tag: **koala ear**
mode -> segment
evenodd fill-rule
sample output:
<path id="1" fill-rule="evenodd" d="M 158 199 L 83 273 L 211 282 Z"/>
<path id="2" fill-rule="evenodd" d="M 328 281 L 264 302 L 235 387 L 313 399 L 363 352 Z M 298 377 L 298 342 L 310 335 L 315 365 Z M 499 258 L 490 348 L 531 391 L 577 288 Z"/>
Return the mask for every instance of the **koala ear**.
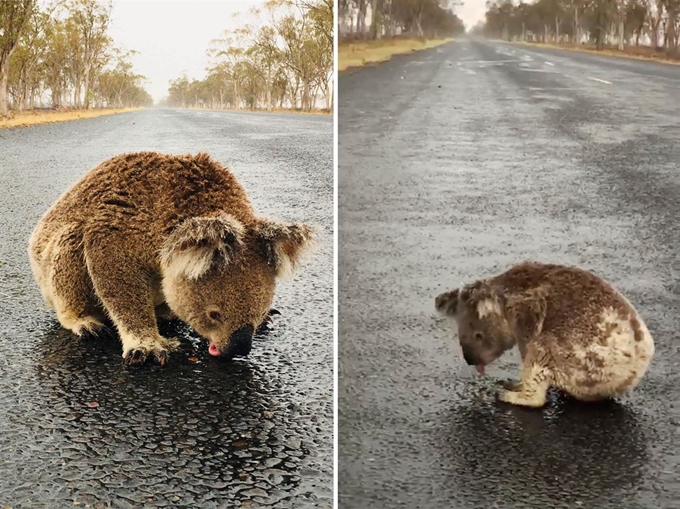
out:
<path id="1" fill-rule="evenodd" d="M 215 262 L 225 264 L 229 263 L 242 246 L 245 228 L 234 216 L 224 214 L 213 217 L 195 217 L 184 220 L 169 235 L 166 239 L 160 254 L 163 272 L 171 277 L 177 277 L 182 276 L 192 280 L 196 280 L 208 271 Z"/>
<path id="2" fill-rule="evenodd" d="M 268 263 L 275 268 L 276 274 L 279 279 L 290 279 L 293 275 L 303 256 L 315 246 L 315 232 L 312 227 L 304 223 L 296 223 L 288 225 L 268 219 L 264 219 L 259 221 L 255 228 L 256 234 L 264 247 Z"/>
<path id="3" fill-rule="evenodd" d="M 468 286 L 462 292 L 461 297 L 464 302 L 468 302 L 472 304 L 480 318 L 484 318 L 489 315 L 494 314 L 503 314 L 503 309 L 505 306 L 505 296 L 489 283 L 484 281 L 478 281 Z"/>
<path id="4" fill-rule="evenodd" d="M 451 316 L 455 316 L 457 312 L 459 296 L 460 292 L 458 288 L 451 291 L 443 293 L 437 296 L 435 300 L 435 307 L 437 311 L 445 315 Z"/>

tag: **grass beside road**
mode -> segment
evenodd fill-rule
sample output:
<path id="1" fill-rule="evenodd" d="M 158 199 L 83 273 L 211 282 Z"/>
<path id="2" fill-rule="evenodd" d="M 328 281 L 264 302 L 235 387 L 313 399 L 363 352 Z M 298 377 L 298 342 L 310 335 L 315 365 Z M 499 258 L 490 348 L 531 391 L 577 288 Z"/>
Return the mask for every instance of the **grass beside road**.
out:
<path id="1" fill-rule="evenodd" d="M 13 111 L 9 119 L 0 117 L 0 129 L 5 128 L 10 128 L 48 123 L 69 121 L 127 112 L 139 110 L 144 108 L 138 107 L 130 108 L 109 109 L 79 110 L 72 109 L 66 110 L 41 110 Z"/>
<path id="2" fill-rule="evenodd" d="M 333 110 L 323 110 L 319 109 L 315 110 L 307 111 L 283 108 L 274 108 L 270 111 L 266 109 L 259 108 L 254 110 L 250 109 L 219 108 L 218 108 L 190 107 L 189 109 L 200 111 L 217 111 L 224 112 L 247 113 L 278 113 L 302 115 L 333 115 Z"/>
<path id="3" fill-rule="evenodd" d="M 674 65 L 680 65 L 680 55 L 673 58 L 669 58 L 666 53 L 657 51 L 653 48 L 644 46 L 627 46 L 624 50 L 620 50 L 616 47 L 605 47 L 599 50 L 594 45 L 582 45 L 558 44 L 531 42 L 516 42 L 519 44 L 530 46 L 558 49 L 588 53 L 600 55 L 651 61 Z"/>
<path id="4" fill-rule="evenodd" d="M 372 41 L 359 41 L 344 43 L 340 43 L 338 47 L 338 71 L 343 71 L 355 67 L 360 67 L 369 64 L 387 61 L 394 55 L 432 48 L 453 41 L 451 38 L 431 39 L 407 38 L 400 38 L 402 37 Z"/>

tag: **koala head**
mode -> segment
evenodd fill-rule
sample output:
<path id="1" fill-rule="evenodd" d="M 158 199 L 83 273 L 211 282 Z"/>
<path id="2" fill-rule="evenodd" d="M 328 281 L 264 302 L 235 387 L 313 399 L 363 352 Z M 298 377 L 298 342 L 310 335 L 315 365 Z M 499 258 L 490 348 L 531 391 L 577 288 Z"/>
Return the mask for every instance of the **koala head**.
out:
<path id="1" fill-rule="evenodd" d="M 468 365 L 475 365 L 480 374 L 484 370 L 484 366 L 492 362 L 503 354 L 507 350 L 514 346 L 515 340 L 505 312 L 506 299 L 502 292 L 486 282 L 479 281 L 463 288 L 440 294 L 435 300 L 435 307 L 441 314 L 454 318 L 457 324 L 459 338 L 464 358 Z"/>
<path id="2" fill-rule="evenodd" d="M 184 220 L 168 236 L 160 253 L 163 278 L 163 291 L 168 305 L 176 315 L 209 341 L 211 355 L 230 357 L 249 354 L 251 348 L 253 335 L 266 316 L 272 303 L 277 280 L 290 278 L 304 253 L 314 245 L 314 234 L 311 227 L 303 223 L 287 225 L 269 219 L 259 219 L 247 226 L 226 213 L 212 217 L 195 217 Z"/>

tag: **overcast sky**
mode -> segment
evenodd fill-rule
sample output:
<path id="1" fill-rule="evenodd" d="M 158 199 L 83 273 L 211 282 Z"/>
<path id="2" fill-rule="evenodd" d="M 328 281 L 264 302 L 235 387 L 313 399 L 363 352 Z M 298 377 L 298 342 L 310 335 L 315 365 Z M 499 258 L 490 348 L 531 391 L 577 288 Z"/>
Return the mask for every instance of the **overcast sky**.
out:
<path id="1" fill-rule="evenodd" d="M 239 11 L 245 15 L 250 8 L 263 6 L 265 0 L 114 0 L 110 33 L 117 46 L 141 52 L 133 58 L 135 71 L 148 77 L 146 88 L 156 102 L 166 96 L 169 81 L 178 77 L 184 72 L 191 78 L 202 79 L 205 75 L 205 68 L 209 62 L 206 52 L 211 39 L 218 38 L 224 30 L 237 28 L 231 15 Z M 485 0 L 465 0 L 464 4 L 455 10 L 469 29 L 485 15 Z"/>
<path id="2" fill-rule="evenodd" d="M 141 53 L 133 58 L 135 71 L 147 77 L 149 81 L 145 86 L 156 102 L 167 95 L 168 82 L 185 72 L 191 78 L 199 79 L 205 77 L 205 68 L 209 62 L 206 52 L 211 39 L 218 38 L 225 29 L 237 28 L 231 14 L 238 12 L 245 14 L 252 7 L 258 7 L 264 4 L 263 0 L 114 0 L 110 33 L 117 46 L 127 49 L 133 49 Z"/>
<path id="3" fill-rule="evenodd" d="M 466 26 L 467 31 L 468 30 L 472 29 L 476 23 L 484 19 L 484 16 L 486 12 L 486 0 L 464 0 L 463 5 L 455 9 L 456 14 L 462 19 Z"/>

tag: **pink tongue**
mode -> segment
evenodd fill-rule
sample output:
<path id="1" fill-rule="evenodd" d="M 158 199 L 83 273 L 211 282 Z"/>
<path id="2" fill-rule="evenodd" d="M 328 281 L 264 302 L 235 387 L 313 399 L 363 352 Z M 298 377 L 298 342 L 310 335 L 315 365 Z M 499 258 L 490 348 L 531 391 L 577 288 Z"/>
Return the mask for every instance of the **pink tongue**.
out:
<path id="1" fill-rule="evenodd" d="M 476 369 L 479 374 L 484 374 L 485 368 L 484 364 L 479 364 L 475 366 Z"/>
<path id="2" fill-rule="evenodd" d="M 211 355 L 217 357 L 221 356 L 221 352 L 214 344 L 210 344 L 209 349 L 210 356 Z"/>

